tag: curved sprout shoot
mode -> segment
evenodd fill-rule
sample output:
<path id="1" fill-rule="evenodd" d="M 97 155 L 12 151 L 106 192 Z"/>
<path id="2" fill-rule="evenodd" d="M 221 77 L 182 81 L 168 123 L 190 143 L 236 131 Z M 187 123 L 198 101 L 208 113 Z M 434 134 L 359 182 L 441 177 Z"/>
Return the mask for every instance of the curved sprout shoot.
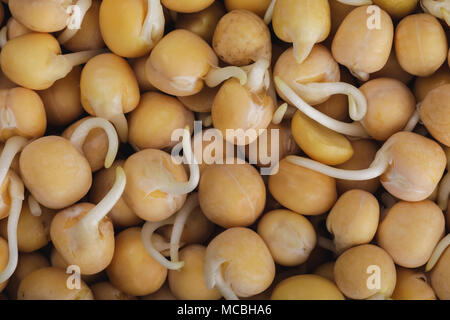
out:
<path id="1" fill-rule="evenodd" d="M 277 0 L 271 0 L 271 2 L 266 11 L 264 17 L 264 21 L 266 25 L 270 24 L 271 21 L 273 16 L 274 8 L 276 1 Z"/>
<path id="2" fill-rule="evenodd" d="M 349 5 L 352 6 L 356 6 L 371 5 L 373 2 L 370 0 L 336 0 L 339 2 L 343 4 Z"/>
<path id="3" fill-rule="evenodd" d="M 7 25 L 6 25 L 0 29 L 0 48 L 3 48 L 6 44 L 8 40 L 8 34 L 7 36 L 8 30 Z"/>
<path id="4" fill-rule="evenodd" d="M 219 268 L 215 274 L 215 286 L 226 300 L 239 300 L 239 299 L 232 289 L 230 285 L 224 280 L 222 275 L 221 268 Z"/>
<path id="5" fill-rule="evenodd" d="M 166 225 L 170 225 L 174 223 L 175 217 L 173 216 L 169 218 L 162 221 L 156 222 L 147 222 L 143 225 L 142 229 L 141 234 L 142 241 L 147 252 L 160 264 L 168 269 L 173 270 L 178 270 L 182 268 L 185 262 L 173 262 L 168 260 L 158 251 L 157 251 L 152 242 L 152 236 L 155 231 L 159 228 Z"/>
<path id="6" fill-rule="evenodd" d="M 335 168 L 310 159 L 298 156 L 289 156 L 285 158 L 292 163 L 326 175 L 338 179 L 357 181 L 363 181 L 372 179 L 380 176 L 385 172 L 389 165 L 389 149 L 391 144 L 385 143 L 377 153 L 374 160 L 371 164 L 368 169 L 356 170 L 348 170 Z"/>
<path id="7" fill-rule="evenodd" d="M 338 121 L 322 113 L 308 104 L 302 99 L 283 81 L 279 77 L 275 77 L 275 83 L 277 87 L 286 97 L 289 101 L 293 105 L 307 116 L 324 126 L 339 133 L 346 135 L 357 137 L 367 137 L 367 134 L 361 124 L 357 122 L 349 123 Z"/>
<path id="8" fill-rule="evenodd" d="M 59 35 L 58 40 L 59 44 L 63 44 L 73 38 L 80 28 L 86 13 L 90 8 L 92 4 L 92 0 L 79 0 L 75 6 L 76 9 L 73 9 L 70 17 L 69 18 L 69 22 L 67 28 Z"/>
<path id="9" fill-rule="evenodd" d="M 13 136 L 7 140 L 4 146 L 2 153 L 0 157 L 0 186 L 2 185 L 5 178 L 8 173 L 10 167 L 16 154 L 22 150 L 28 142 L 28 140 L 20 136 Z"/>
<path id="10" fill-rule="evenodd" d="M 442 254 L 450 244 L 450 234 L 447 234 L 437 245 L 434 250 L 426 266 L 425 271 L 428 272 L 435 266 Z"/>
<path id="11" fill-rule="evenodd" d="M 28 196 L 28 206 L 30 210 L 31 215 L 38 217 L 41 216 L 42 212 L 41 206 L 40 205 L 34 197 L 30 194 Z"/>
<path id="12" fill-rule="evenodd" d="M 106 155 L 104 164 L 105 168 L 109 168 L 113 163 L 117 154 L 119 144 L 118 137 L 117 133 L 113 125 L 108 121 L 102 118 L 96 117 L 85 120 L 74 131 L 70 139 L 70 141 L 77 149 L 83 155 L 83 145 L 90 131 L 95 128 L 100 128 L 104 130 L 107 135 L 108 139 L 108 150 Z"/>
<path id="13" fill-rule="evenodd" d="M 283 104 L 279 106 L 273 114 L 272 123 L 277 125 L 281 123 L 282 122 L 288 108 L 288 104 L 287 103 L 283 103 Z"/>
<path id="14" fill-rule="evenodd" d="M 144 22 L 141 32 L 141 37 L 153 47 L 162 37 L 164 32 L 165 20 L 164 15 L 163 8 L 159 0 L 148 0 L 147 5 L 147 15 Z"/>
<path id="15" fill-rule="evenodd" d="M 324 83 L 317 82 L 313 83 L 304 84 L 296 83 L 295 86 L 297 90 L 301 95 L 304 94 L 309 96 L 313 95 L 315 99 L 321 99 L 326 98 L 332 95 L 339 94 L 344 94 L 348 96 L 349 100 L 349 114 L 351 119 L 355 121 L 359 121 L 363 119 L 367 112 L 367 101 L 363 93 L 358 89 L 352 85 L 344 82 L 334 82 Z"/>
<path id="16" fill-rule="evenodd" d="M 100 222 L 111 210 L 121 197 L 125 188 L 126 182 L 126 176 L 124 171 L 119 165 L 116 169 L 116 174 L 115 181 L 112 187 L 103 199 L 83 217 L 80 221 L 84 226 L 91 227 L 97 227 Z"/>
<path id="17" fill-rule="evenodd" d="M 439 186 L 438 197 L 438 204 L 441 209 L 445 211 L 447 208 L 450 195 L 450 170 L 442 179 Z"/>
<path id="18" fill-rule="evenodd" d="M 197 193 L 194 193 L 189 196 L 184 205 L 179 211 L 176 215 L 175 218 L 171 234 L 170 243 L 170 255 L 171 261 L 175 262 L 179 262 L 178 252 L 180 245 L 180 241 L 184 227 L 189 216 L 194 209 L 199 206 L 198 196 Z"/>
<path id="19" fill-rule="evenodd" d="M 403 131 L 405 131 L 412 132 L 419 122 L 420 120 L 420 103 L 418 103 L 416 107 L 416 109 L 406 125 Z"/>
<path id="20" fill-rule="evenodd" d="M 443 20 L 448 24 L 446 25 L 450 26 L 450 0 L 421 0 L 420 3 L 423 10 L 428 13 L 438 18 Z"/>
<path id="21" fill-rule="evenodd" d="M 264 88 L 267 90 L 270 84 L 270 76 L 268 73 L 268 69 L 270 66 L 270 62 L 265 59 L 261 59 L 250 65 L 241 68 L 248 73 L 248 79 L 247 86 L 250 92 L 259 92 Z"/>
<path id="22" fill-rule="evenodd" d="M 222 68 L 216 67 L 212 67 L 204 79 L 205 83 L 208 87 L 215 87 L 227 80 L 233 77 L 239 80 L 241 85 L 245 85 L 247 82 L 247 74 L 242 68 L 234 66 L 229 66 Z"/>
<path id="23" fill-rule="evenodd" d="M 158 190 L 173 195 L 182 195 L 187 194 L 193 191 L 198 185 L 200 176 L 199 169 L 197 162 L 193 154 L 191 146 L 191 137 L 190 133 L 189 126 L 185 126 L 182 143 L 183 147 L 184 159 L 188 162 L 190 171 L 190 176 L 188 182 L 168 182 L 162 186 L 158 187 Z"/>
<path id="24" fill-rule="evenodd" d="M 24 198 L 24 186 L 22 182 L 15 174 L 11 174 L 10 179 L 9 191 L 11 198 L 11 203 L 8 220 L 7 227 L 8 240 L 9 254 L 9 258 L 8 263 L 4 270 L 0 274 L 0 283 L 1 283 L 9 279 L 14 272 L 17 266 L 18 258 L 17 230 L 18 222 L 21 211 Z"/>
<path id="25" fill-rule="evenodd" d="M 53 57 L 49 62 L 48 66 L 50 73 L 54 75 L 54 78 L 51 80 L 58 80 L 64 78 L 73 68 L 75 66 L 85 63 L 93 57 L 99 54 L 107 52 L 105 49 L 101 49 L 97 50 L 91 50 L 78 52 L 74 53 L 64 54 L 60 54 Z"/>

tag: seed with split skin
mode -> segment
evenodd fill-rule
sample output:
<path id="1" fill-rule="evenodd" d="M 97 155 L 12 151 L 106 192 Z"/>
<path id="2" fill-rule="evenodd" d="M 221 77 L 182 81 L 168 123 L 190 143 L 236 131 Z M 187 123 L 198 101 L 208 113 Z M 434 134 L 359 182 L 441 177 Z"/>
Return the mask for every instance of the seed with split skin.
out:
<path id="1" fill-rule="evenodd" d="M 131 112 L 128 120 L 129 124 L 129 139 L 130 143 L 140 149 L 152 148 L 157 149 L 163 149 L 175 146 L 179 141 L 172 139 L 172 133 L 177 129 L 183 129 L 188 125 L 191 129 L 191 134 L 194 127 L 194 114 L 190 110 L 186 109 L 180 101 L 173 97 L 157 92 L 147 92 L 142 95 L 138 107 Z"/>
<path id="2" fill-rule="evenodd" d="M 82 146 L 83 153 L 88 161 L 91 168 L 93 172 L 97 171 L 103 168 L 108 151 L 108 137 L 106 133 L 103 129 L 99 128 L 93 128 L 88 134 Z M 73 133 L 80 125 L 89 119 L 93 119 L 93 117 L 86 117 L 77 121 L 71 125 L 63 132 L 61 136 L 66 139 L 70 140 Z"/>
<path id="3" fill-rule="evenodd" d="M 94 298 L 91 290 L 84 281 L 80 280 L 80 289 L 75 288 L 71 289 L 67 286 L 70 275 L 66 273 L 63 269 L 52 267 L 46 267 L 34 271 L 27 275 L 20 283 L 17 295 L 18 300 L 93 300 Z"/>
<path id="4" fill-rule="evenodd" d="M 408 87 L 398 80 L 387 78 L 379 78 L 367 82 L 360 87 L 361 92 L 364 94 L 367 100 L 367 113 L 361 122 L 368 134 L 375 139 L 383 141 L 387 139 L 395 133 L 403 130 L 414 113 L 416 104 L 414 97 Z"/>
<path id="5" fill-rule="evenodd" d="M 388 212 L 386 216 L 380 224 L 377 233 L 377 243 L 390 254 L 396 264 L 408 268 L 415 268 L 424 265 L 431 257 L 434 249 L 444 233 L 445 229 L 445 219 L 439 207 L 433 202 L 428 200 L 417 202 L 407 202 L 401 201 L 395 204 Z"/>
<path id="6" fill-rule="evenodd" d="M 117 130 L 121 141 L 126 143 L 128 136 L 128 125 L 124 113 L 128 113 L 136 108 L 139 102 L 140 96 L 138 83 L 132 69 L 128 64 L 126 60 L 114 54 L 109 53 L 105 53 L 89 60 L 83 69 L 80 82 L 81 96 L 81 101 L 84 109 L 91 115 L 105 118 L 113 123 Z"/>
<path id="7" fill-rule="evenodd" d="M 447 57 L 448 49 L 447 41 L 444 30 L 436 18 L 429 14 L 422 13 L 407 16 L 397 25 L 395 35 L 395 49 L 398 60 L 402 68 L 409 73 L 421 77 L 432 75 L 445 61 Z"/>
<path id="8" fill-rule="evenodd" d="M 87 120 L 78 127 L 72 135 L 70 141 L 64 138 L 57 136 L 46 136 L 33 141 L 25 147 L 20 156 L 19 162 L 21 175 L 27 188 L 38 202 L 48 208 L 55 209 L 60 209 L 65 208 L 73 204 L 86 195 L 90 188 L 92 180 L 91 169 L 89 163 L 83 154 L 82 147 L 88 134 L 91 129 L 99 127 L 107 132 L 108 138 L 108 151 L 105 160 L 105 166 L 108 167 L 113 163 L 118 149 L 118 140 L 117 135 L 112 125 L 104 119 L 98 118 L 93 118 Z M 67 181 L 72 181 L 68 186 Z"/>
<path id="9" fill-rule="evenodd" d="M 272 48 L 270 32 L 268 28 L 264 23 L 262 19 L 252 12 L 245 10 L 233 10 L 222 17 L 216 27 L 213 39 L 213 48 L 220 59 L 231 65 L 241 66 L 248 65 L 261 59 L 271 61 Z"/>
<path id="10" fill-rule="evenodd" d="M 41 137 L 45 132 L 47 124 L 45 111 L 43 102 L 37 93 L 32 90 L 19 87 L 15 87 L 17 88 L 0 90 L 0 139 L 3 143 L 12 136 L 18 135 L 28 139 L 37 138 Z"/>
<path id="11" fill-rule="evenodd" d="M 358 140 L 351 140 L 350 142 L 354 151 L 353 156 L 347 161 L 335 167 L 337 168 L 347 170 L 358 170 L 367 168 L 372 163 L 379 148 L 375 141 L 367 139 L 360 139 Z M 348 191 L 354 189 L 359 189 L 364 190 L 372 194 L 376 192 L 380 185 L 380 179 L 376 177 L 372 179 L 359 181 L 336 179 L 337 188 L 340 195 Z"/>
<path id="12" fill-rule="evenodd" d="M 212 48 L 199 36 L 192 32 L 182 29 L 177 29 L 164 36 L 152 51 L 146 63 L 146 75 L 151 84 L 165 93 L 177 96 L 189 96 L 197 93 L 201 91 L 205 81 L 208 86 L 212 87 L 216 86 L 225 80 L 234 77 L 238 78 L 242 84 L 246 84 L 247 78 L 245 71 L 238 67 L 232 66 L 226 67 L 222 69 L 218 67 L 218 59 Z"/>
<path id="13" fill-rule="evenodd" d="M 96 173 L 93 179 L 92 187 L 89 192 L 89 201 L 94 204 L 98 204 L 112 187 L 116 178 L 116 168 L 119 166 L 123 167 L 125 160 L 116 160 L 110 168 L 105 168 Z M 111 220 L 115 228 L 120 228 L 129 227 L 137 225 L 142 221 L 125 202 L 123 195 L 122 196 L 107 215 Z"/>
<path id="14" fill-rule="evenodd" d="M 207 246 L 204 265 L 204 278 L 208 289 L 217 288 L 226 300 L 235 300 L 239 297 L 250 297 L 258 294 L 266 290 L 273 283 L 275 272 L 275 265 L 269 250 L 260 236 L 255 232 L 250 229 L 238 227 L 239 228 L 230 228 L 216 236 Z"/>
<path id="15" fill-rule="evenodd" d="M 19 254 L 18 264 L 16 269 L 9 281 L 6 290 L 8 294 L 11 299 L 18 299 L 17 294 L 19 286 L 22 280 L 29 274 L 34 271 L 42 268 L 49 267 L 49 262 L 45 256 L 41 253 L 37 252 L 31 253 L 23 253 Z"/>
<path id="16" fill-rule="evenodd" d="M 54 82 L 65 77 L 71 71 L 74 66 L 87 62 L 91 58 L 102 51 L 97 50 L 85 51 L 66 54 L 61 54 L 61 49 L 58 42 L 52 35 L 43 33 L 29 33 L 8 41 L 1 51 L 0 60 L 1 67 L 6 76 L 19 85 L 34 90 L 43 90 L 52 86 Z"/>
<path id="17" fill-rule="evenodd" d="M 222 16 L 226 13 L 224 7 L 222 3 L 218 1 L 213 1 L 215 2 L 204 10 L 193 13 L 178 13 L 176 21 L 176 29 L 185 29 L 190 31 L 198 35 L 202 38 L 209 43 L 211 43 L 217 24 Z"/>
<path id="18" fill-rule="evenodd" d="M 326 212 L 333 206 L 337 198 L 336 185 L 335 179 L 314 171 L 292 164 L 285 158 L 279 162 L 279 169 L 276 174 L 269 176 L 268 188 L 273 197 L 281 204 L 292 211 L 306 215 L 318 215 Z"/>
<path id="19" fill-rule="evenodd" d="M 44 0 L 12 0 L 7 2 L 12 15 L 12 16 L 28 28 L 37 32 L 47 32 L 49 33 L 59 31 L 67 27 L 70 20 L 77 17 L 72 15 L 76 13 L 70 14 L 70 5 L 78 5 L 80 9 L 86 5 L 89 9 L 90 1 L 78 1 L 70 0 L 66 1 Z"/>
<path id="20" fill-rule="evenodd" d="M 206 286 L 205 280 L 203 276 L 206 250 L 205 246 L 197 245 L 190 245 L 180 251 L 180 260 L 185 262 L 183 268 L 180 270 L 169 270 L 168 275 L 168 281 L 171 291 L 178 299 L 185 300 L 216 300 L 221 298 L 221 295 L 216 288 L 208 289 Z"/>
<path id="21" fill-rule="evenodd" d="M 162 6 L 159 0 L 133 0 L 129 1 L 113 0 L 106 0 L 101 2 L 99 17 L 101 34 L 106 44 L 111 51 L 117 55 L 129 58 L 141 57 L 147 54 L 163 36 L 165 20 Z"/>
<path id="22" fill-rule="evenodd" d="M 292 133 L 295 140 L 302 150 L 313 159 L 329 165 L 336 165 L 344 163 L 353 156 L 354 152 L 350 142 L 346 137 L 323 126 L 305 115 L 305 114 L 298 110 L 293 117 L 291 125 Z"/>
<path id="23" fill-rule="evenodd" d="M 63 47 L 73 52 L 100 49 L 104 47 L 105 45 L 100 29 L 99 16 L 100 6 L 103 1 L 97 0 L 92 0 L 92 4 L 86 12 L 81 24 L 80 29 L 67 31 L 59 36 L 58 40 Z"/>
<path id="24" fill-rule="evenodd" d="M 297 213 L 287 210 L 275 210 L 264 214 L 258 225 L 257 231 L 268 247 L 276 263 L 285 266 L 294 266 L 306 262 L 312 250 L 316 244 L 316 233 L 312 225 L 308 219 Z"/>
<path id="25" fill-rule="evenodd" d="M 273 9 L 273 16 L 272 23 L 274 31 L 278 38 L 284 41 L 293 43 L 294 49 L 294 55 L 298 63 L 302 63 L 308 56 L 315 43 L 321 42 L 326 39 L 330 31 L 331 25 L 329 1 L 323 0 L 277 0 Z"/>
<path id="26" fill-rule="evenodd" d="M 417 101 L 422 102 L 430 91 L 434 89 L 443 85 L 450 84 L 450 69 L 445 65 L 444 65 L 430 76 L 426 77 L 417 77 L 414 84 L 414 93 Z"/>
<path id="27" fill-rule="evenodd" d="M 371 179 L 379 177 L 382 184 L 385 189 L 394 196 L 405 201 L 420 201 L 425 199 L 432 194 L 440 180 L 444 172 L 447 160 L 441 147 L 434 141 L 417 134 L 410 132 L 400 132 L 391 136 L 384 144 L 377 153 L 376 157 L 368 169 L 358 170 L 343 170 L 327 166 L 315 161 L 306 158 L 294 156 L 288 156 L 287 161 L 306 168 L 317 171 L 335 178 L 341 179 L 358 181 Z"/>
<path id="28" fill-rule="evenodd" d="M 431 285 L 438 298 L 442 300 L 449 300 L 450 298 L 450 247 L 447 247 L 440 257 L 436 264 L 432 270 L 430 275 L 431 281 Z"/>
<path id="29" fill-rule="evenodd" d="M 48 123 L 57 126 L 64 126 L 73 122 L 81 116 L 83 109 L 81 105 L 80 90 L 79 86 L 81 73 L 81 67 L 77 66 L 72 69 L 72 70 L 66 77 L 56 81 L 49 89 L 37 91 L 43 102 Z"/>
<path id="30" fill-rule="evenodd" d="M 116 179 L 113 186 L 102 200 L 96 205 L 88 203 L 80 203 L 66 209 L 56 214 L 52 221 L 50 229 L 50 236 L 55 247 L 69 265 L 78 265 L 82 274 L 90 275 L 95 274 L 105 269 L 109 264 L 113 256 L 114 248 L 114 230 L 111 220 L 106 216 L 122 195 L 126 182 L 126 177 L 122 167 L 116 167 Z"/>
<path id="31" fill-rule="evenodd" d="M 370 21 L 371 15 L 368 11 L 368 6 L 362 6 L 356 8 L 349 14 L 345 18 L 338 29 L 332 43 L 332 53 L 337 62 L 344 65 L 358 78 L 364 81 L 368 80 L 370 74 L 382 69 L 388 60 L 392 47 L 394 32 L 393 23 L 388 13 L 381 9 L 379 13 L 380 18 L 378 26 L 367 27 Z"/>
<path id="32" fill-rule="evenodd" d="M 18 250 L 21 252 L 33 252 L 40 249 L 48 244 L 50 240 L 50 224 L 55 212 L 44 207 L 40 216 L 35 216 L 31 213 L 27 202 L 24 202 L 20 214 L 17 227 L 17 240 Z M 8 239 L 7 223 L 9 219 L 4 219 L 0 221 L 0 233 L 3 238 Z"/>
<path id="33" fill-rule="evenodd" d="M 344 295 L 352 299 L 386 299 L 392 296 L 396 282 L 396 271 L 394 263 L 388 253 L 381 248 L 370 244 L 365 244 L 346 250 L 343 254 L 339 256 L 335 264 L 334 274 L 337 285 Z"/>
<path id="34" fill-rule="evenodd" d="M 395 50 L 391 50 L 391 53 L 388 60 L 382 69 L 370 75 L 370 79 L 387 78 L 391 78 L 396 79 L 402 82 L 406 85 L 410 83 L 414 76 L 403 70 L 401 67 L 396 56 Z"/>
<path id="35" fill-rule="evenodd" d="M 250 163 L 254 163 L 256 162 L 259 167 L 269 167 L 275 165 L 274 160 L 281 159 L 289 155 L 299 154 L 300 149 L 296 143 L 292 134 L 289 121 L 285 120 L 279 124 L 270 123 L 266 130 L 259 136 L 257 140 L 246 146 L 246 153 Z M 278 130 L 278 138 L 273 139 L 272 135 L 276 132 L 271 130 Z M 252 150 L 257 150 L 257 154 L 256 159 L 253 159 L 254 151 Z M 279 152 L 276 159 L 270 157 L 275 157 L 275 152 Z"/>
<path id="36" fill-rule="evenodd" d="M 228 12 L 229 11 L 240 9 L 247 10 L 252 12 L 263 18 L 271 2 L 271 0 L 225 0 L 225 6 Z"/>
<path id="37" fill-rule="evenodd" d="M 91 289 L 93 293 L 95 300 L 136 300 L 137 298 L 124 293 L 115 287 L 109 282 L 99 282 L 92 285 L 91 284 Z"/>
<path id="38" fill-rule="evenodd" d="M 450 148 L 450 84 L 446 84 L 434 89 L 427 94 L 420 107 L 420 118 L 427 129 L 436 140 Z"/>
<path id="39" fill-rule="evenodd" d="M 107 269 L 107 273 L 112 285 L 127 294 L 135 296 L 143 296 L 155 292 L 162 286 L 166 279 L 167 273 L 167 269 L 161 265 L 147 252 L 141 239 L 141 228 L 134 227 L 126 229 L 118 234 L 115 240 L 115 245 L 114 256 Z"/>
<path id="40" fill-rule="evenodd" d="M 208 219 L 217 224 L 225 228 L 234 227 L 242 227 L 252 225 L 262 213 L 264 208 L 266 197 L 266 189 L 262 178 L 256 169 L 246 162 L 238 164 L 237 159 L 227 159 L 232 160 L 231 164 L 215 164 L 206 168 L 201 177 L 199 187 L 199 198 L 201 209 Z"/>
<path id="41" fill-rule="evenodd" d="M 394 300 L 436 300 L 435 294 L 432 288 L 428 282 L 427 276 L 422 272 L 401 267 L 397 267 L 397 277 L 396 286 L 391 298 Z"/>
<path id="42" fill-rule="evenodd" d="M 311 274 L 305 274 L 291 277 L 284 280 L 277 285 L 272 293 L 271 300 L 345 300 L 345 298 L 334 283 L 323 277 Z"/>
<path id="43" fill-rule="evenodd" d="M 371 242 L 374 237 L 378 227 L 380 211 L 379 205 L 377 200 L 371 193 L 361 190 L 354 189 L 345 193 L 339 198 L 327 217 L 326 224 L 328 230 L 334 237 L 334 243 L 338 252 L 342 252 L 351 247 Z"/>
<path id="44" fill-rule="evenodd" d="M 231 143 L 238 145 L 246 145 L 256 140 L 262 129 L 267 128 L 272 119 L 274 108 L 274 104 L 272 98 L 265 92 L 251 92 L 246 86 L 242 86 L 236 79 L 228 79 L 222 86 L 215 97 L 211 112 L 213 124 L 215 128 L 221 131 L 223 136 Z M 235 129 L 234 134 L 227 133 L 227 129 Z"/>

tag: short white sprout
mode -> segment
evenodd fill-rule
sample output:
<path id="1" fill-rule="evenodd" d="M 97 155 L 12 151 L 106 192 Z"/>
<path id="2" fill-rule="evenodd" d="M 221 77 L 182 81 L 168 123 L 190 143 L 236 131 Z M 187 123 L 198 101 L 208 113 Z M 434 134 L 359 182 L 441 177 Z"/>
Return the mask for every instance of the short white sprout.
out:
<path id="1" fill-rule="evenodd" d="M 264 17 L 264 21 L 266 25 L 270 24 L 271 21 L 273 16 L 274 8 L 276 1 L 277 0 L 271 0 L 271 2 L 266 11 Z"/>
<path id="2" fill-rule="evenodd" d="M 288 104 L 287 103 L 283 103 L 283 104 L 279 106 L 273 114 L 272 123 L 277 125 L 281 123 L 282 122 L 288 108 Z"/>
<path id="3" fill-rule="evenodd" d="M 86 13 L 90 8 L 92 4 L 92 0 L 80 0 L 73 6 L 69 6 L 70 13 L 69 22 L 66 29 L 59 35 L 58 40 L 59 44 L 64 44 L 74 37 L 75 35 L 81 27 L 84 17 Z"/>
<path id="4" fill-rule="evenodd" d="M 42 212 L 41 206 L 40 205 L 34 197 L 30 194 L 28 196 L 28 206 L 30 210 L 31 215 L 38 217 L 41 216 Z"/>
<path id="5" fill-rule="evenodd" d="M 141 32 L 141 37 L 153 47 L 155 46 L 157 42 L 161 39 L 164 33 L 165 20 L 164 15 L 163 8 L 159 0 L 147 0 L 147 8 L 148 6 L 147 14 Z"/>
<path id="6" fill-rule="evenodd" d="M 241 85 L 245 85 L 247 82 L 247 75 L 245 71 L 241 68 L 236 66 L 229 66 L 222 68 L 216 67 L 212 67 L 204 79 L 205 83 L 208 87 L 215 87 L 227 80 L 231 78 L 235 78 L 238 79 Z"/>
<path id="7" fill-rule="evenodd" d="M 443 238 L 442 238 L 435 248 L 426 266 L 425 271 L 428 272 L 434 267 L 443 253 L 447 248 L 450 244 L 450 234 L 448 234 Z"/>
<path id="8" fill-rule="evenodd" d="M 229 284 L 224 280 L 222 273 L 222 264 L 226 262 L 225 260 L 221 259 L 217 259 L 213 260 L 205 260 L 204 275 L 205 282 L 208 289 L 216 288 L 226 300 L 239 300 L 239 299 Z"/>
<path id="9" fill-rule="evenodd" d="M 92 129 L 99 128 L 103 129 L 107 135 L 108 139 L 108 150 L 106 155 L 104 164 L 105 168 L 109 168 L 113 163 L 117 154 L 118 150 L 119 142 L 117 133 L 113 125 L 107 120 L 97 117 L 93 117 L 95 118 L 90 118 L 82 122 L 74 131 L 70 138 L 70 142 L 74 145 L 81 154 L 83 154 L 83 145 L 89 133 Z"/>

